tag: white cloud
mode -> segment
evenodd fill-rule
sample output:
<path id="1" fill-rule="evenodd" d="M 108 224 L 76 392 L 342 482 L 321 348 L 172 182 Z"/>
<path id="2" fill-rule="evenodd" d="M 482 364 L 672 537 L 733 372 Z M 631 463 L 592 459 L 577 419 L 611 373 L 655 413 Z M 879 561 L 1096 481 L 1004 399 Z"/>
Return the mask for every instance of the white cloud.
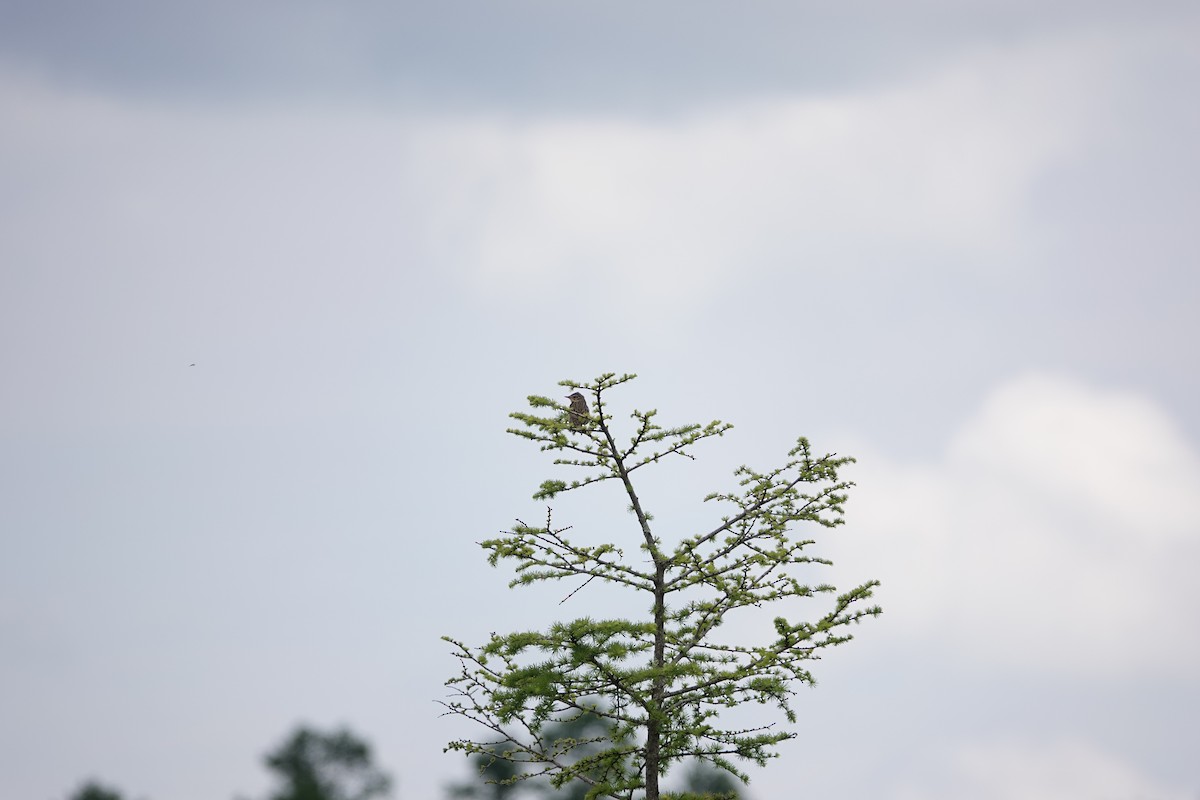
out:
<path id="1" fill-rule="evenodd" d="M 879 633 L 935 640 L 962 658 L 1008 669 L 1108 676 L 1144 672 L 1184 675 L 1200 667 L 1200 639 L 1192 623 L 1200 611 L 1200 591 L 1191 572 L 1200 555 L 1200 460 L 1165 414 L 1148 399 L 1129 392 L 1099 390 L 1058 377 L 1032 375 L 998 387 L 936 462 L 916 465 L 891 462 L 861 450 L 851 522 L 858 535 L 841 538 L 840 548 L 863 548 L 845 562 L 876 565 L 884 580 L 882 601 L 888 616 Z"/>
<path id="2" fill-rule="evenodd" d="M 1007 742 L 967 743 L 946 754 L 942 762 L 950 769 L 929 782 L 911 782 L 894 795 L 898 800 L 932 800 L 968 798 L 975 800 L 1171 800 L 1189 800 L 1195 795 L 1179 787 L 1167 786 L 1144 775 L 1118 755 L 1104 752 L 1079 741 L 1061 741 L 1042 744 Z"/>
<path id="3" fill-rule="evenodd" d="M 1200 459 L 1185 443 L 1178 428 L 1147 398 L 1131 392 L 1097 393 L 1055 376 L 1031 376 L 1003 387 L 991 396 L 981 412 L 950 446 L 950 459 L 964 469 L 995 474 L 997 479 L 1016 484 L 1043 503 L 1061 502 L 1086 509 L 1101 527 L 1137 531 L 1145 536 L 1149 547 L 1196 535 L 1200 513 Z"/>
<path id="4" fill-rule="evenodd" d="M 765 264 L 791 263 L 810 270 L 831 264 L 867 266 L 895 246 L 969 259 L 1012 252 L 1024 190 L 1070 140 L 1068 115 L 1000 102 L 968 75 L 953 75 L 879 96 L 818 99 L 782 98 L 657 124 L 607 120 L 543 121 L 508 126 L 479 121 L 491 142 L 477 151 L 439 154 L 438 161 L 462 160 L 463 168 L 494 177 L 492 201 L 473 206 L 471 261 L 489 289 L 592 282 L 600 292 L 607 283 L 622 292 L 632 282 L 653 298 L 706 296 L 733 276 Z"/>
<path id="5" fill-rule="evenodd" d="M 1098 107 L 1110 102 L 1108 77 L 1123 56 L 1112 39 L 1083 38 L 966 54 L 956 63 L 885 90 L 810 97 L 777 97 L 708 109 L 683 118 L 652 121 L 619 119 L 458 120 L 429 142 L 426 157 L 449 167 L 455 192 L 473 186 L 472 201 L 458 203 L 439 194 L 433 202 L 458 238 L 446 246 L 466 248 L 462 258 L 491 291 L 589 284 L 598 295 L 623 293 L 632 282 L 653 299 L 706 297 L 735 277 L 782 264 L 805 269 L 894 269 L 902 252 L 908 263 L 956 263 L 969 270 L 1022 262 L 1026 245 L 1027 196 L 1046 171 L 1078 154 L 1093 131 Z"/>

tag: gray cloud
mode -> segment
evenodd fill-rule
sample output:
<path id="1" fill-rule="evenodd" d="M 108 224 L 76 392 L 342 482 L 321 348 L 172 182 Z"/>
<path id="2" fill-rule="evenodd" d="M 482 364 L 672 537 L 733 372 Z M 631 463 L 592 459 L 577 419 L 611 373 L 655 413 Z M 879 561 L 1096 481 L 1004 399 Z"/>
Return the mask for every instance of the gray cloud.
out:
<path id="1" fill-rule="evenodd" d="M 1189 4 L 1180 2 L 951 3 L 940 0 L 905 3 L 854 2 L 831 5 L 764 2 L 734 6 L 716 2 L 642 4 L 626 2 L 560 5 L 527 0 L 505 3 L 362 3 L 349 7 L 310 2 L 250 5 L 224 2 L 167 5 L 124 0 L 99 6 L 88 2 L 8 3 L 0 8 L 0 46 L 11 60 L 73 83 L 169 98 L 240 98 L 247 100 L 313 97 L 345 101 L 400 102 L 434 106 L 574 110 L 605 109 L 656 113 L 765 93 L 844 90 L 852 86 L 884 83 L 968 48 L 1091 27 L 1108 28 L 1178 19 L 1189 14 Z"/>

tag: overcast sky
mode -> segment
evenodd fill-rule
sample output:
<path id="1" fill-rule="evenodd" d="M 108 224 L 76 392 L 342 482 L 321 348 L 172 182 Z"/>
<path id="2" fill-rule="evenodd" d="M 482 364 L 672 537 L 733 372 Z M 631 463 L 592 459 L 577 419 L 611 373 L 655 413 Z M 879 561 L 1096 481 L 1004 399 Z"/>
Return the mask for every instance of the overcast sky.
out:
<path id="1" fill-rule="evenodd" d="M 672 538 L 707 520 L 701 497 L 731 487 L 734 466 L 776 464 L 797 436 L 858 458 L 846 526 L 818 539 L 837 564 L 818 578 L 845 587 L 878 577 L 884 614 L 816 666 L 820 686 L 797 697 L 798 735 L 748 788 L 753 800 L 802 796 L 880 800 L 1195 800 L 1200 794 L 1196 720 L 1200 713 L 1200 268 L 1200 13 L 1188 2 L 686 2 L 191 3 L 0 1 L 0 753 L 0 797 L 60 800 L 92 776 L 145 800 L 205 800 L 266 795 L 261 756 L 296 724 L 349 725 L 372 743 L 405 800 L 436 799 L 469 768 L 441 747 L 464 727 L 437 714 L 455 665 L 441 634 L 470 641 L 572 615 L 636 612 L 622 596 L 590 590 L 557 607 L 568 586 L 512 591 L 474 543 L 543 509 L 529 495 L 554 469 L 533 447 L 503 432 L 526 396 L 612 370 L 642 375 L 611 398 L 618 409 L 657 407 L 666 422 L 728 420 L 737 428 L 687 463 L 664 465 L 642 495 Z M 630 521 L 602 490 L 555 509 L 582 537 L 636 541 Z"/>

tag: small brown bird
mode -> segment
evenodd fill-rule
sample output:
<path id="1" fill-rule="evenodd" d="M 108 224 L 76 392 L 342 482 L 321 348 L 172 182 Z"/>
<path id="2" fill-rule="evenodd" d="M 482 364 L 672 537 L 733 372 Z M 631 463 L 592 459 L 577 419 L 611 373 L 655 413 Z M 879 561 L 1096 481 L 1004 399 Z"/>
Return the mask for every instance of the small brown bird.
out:
<path id="1" fill-rule="evenodd" d="M 572 430 L 582 430 L 585 422 L 589 414 L 588 406 L 583 395 L 579 392 L 575 392 L 565 397 L 570 400 L 569 419 L 569 424 Z"/>

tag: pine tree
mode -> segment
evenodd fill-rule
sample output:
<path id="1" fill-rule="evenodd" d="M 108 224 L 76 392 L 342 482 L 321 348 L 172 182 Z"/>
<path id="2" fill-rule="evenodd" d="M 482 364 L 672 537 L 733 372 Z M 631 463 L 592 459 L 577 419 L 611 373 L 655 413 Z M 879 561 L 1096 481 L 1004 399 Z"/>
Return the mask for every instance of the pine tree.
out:
<path id="1" fill-rule="evenodd" d="M 700 760 L 746 780 L 733 758 L 761 765 L 778 754 L 774 746 L 797 735 L 772 723 L 745 729 L 723 727 L 720 711 L 750 702 L 774 706 L 790 723 L 797 721 L 789 700 L 797 685 L 816 684 L 807 666 L 823 649 L 852 639 L 845 627 L 882 611 L 866 604 L 878 582 L 872 580 L 840 595 L 828 584 L 808 585 L 792 573 L 831 563 L 804 551 L 814 540 L 789 538 L 789 528 L 799 525 L 833 528 L 840 525 L 850 483 L 839 479 L 836 471 L 852 459 L 831 454 L 814 458 L 808 440 L 799 438 L 782 466 L 761 472 L 742 465 L 735 472 L 739 489 L 703 498 L 728 510 L 707 530 L 686 535 L 670 546 L 656 532 L 634 484 L 639 470 L 689 452 L 702 440 L 724 435 L 732 426 L 721 421 L 662 428 L 654 411 L 632 411 L 633 429 L 627 444 L 619 443 L 608 404 L 609 392 L 637 376 L 607 374 L 587 383 L 564 381 L 559 385 L 587 394 L 592 410 L 583 420 L 573 406 L 543 396 L 529 396 L 530 411 L 510 414 L 523 426 L 508 431 L 559 455 L 553 463 L 583 472 L 576 480 L 546 479 L 533 497 L 542 501 L 604 481 L 618 481 L 635 519 L 639 556 L 627 558 L 619 542 L 588 546 L 570 541 L 548 507 L 544 525 L 518 523 L 499 537 L 481 543 L 493 567 L 503 560 L 516 563 L 512 588 L 552 580 L 583 579 L 575 591 L 596 579 L 626 591 L 645 593 L 649 612 L 644 619 L 574 619 L 553 624 L 548 630 L 493 634 L 484 646 L 473 648 L 448 636 L 461 670 L 446 683 L 453 690 L 446 711 L 475 720 L 491 732 L 487 740 L 453 740 L 446 749 L 504 759 L 519 768 L 515 778 L 546 776 L 559 788 L 577 780 L 589 786 L 588 797 L 660 800 L 660 777 L 681 760 Z M 775 616 L 773 638 L 753 647 L 717 639 L 718 628 L 739 610 L 773 604 L 791 611 L 798 599 L 831 597 L 814 622 Z M 609 722 L 605 735 L 566 740 L 546 735 L 557 723 L 591 714 Z"/>
<path id="2" fill-rule="evenodd" d="M 373 765 L 370 746 L 345 728 L 325 733 L 301 725 L 278 748 L 265 757 L 265 764 L 277 777 L 281 785 L 271 796 L 271 800 L 365 800 L 389 794 L 392 779 Z"/>

